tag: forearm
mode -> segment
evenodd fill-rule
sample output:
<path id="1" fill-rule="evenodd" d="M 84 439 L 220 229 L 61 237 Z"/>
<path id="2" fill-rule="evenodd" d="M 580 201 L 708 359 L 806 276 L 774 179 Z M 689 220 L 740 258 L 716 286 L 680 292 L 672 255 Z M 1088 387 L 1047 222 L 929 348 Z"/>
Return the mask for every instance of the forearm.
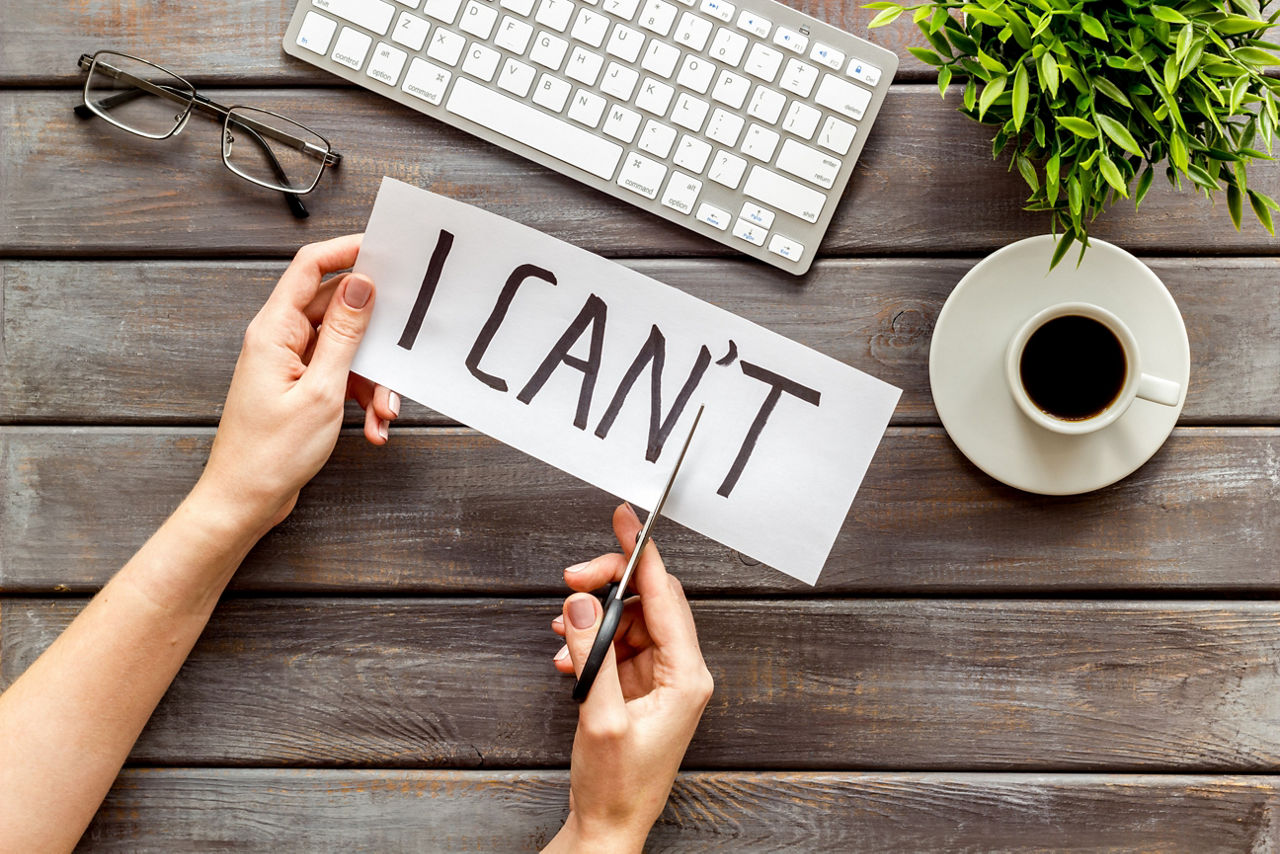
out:
<path id="1" fill-rule="evenodd" d="M 223 588 L 258 535 L 213 509 L 197 489 L 23 675 L 0 698 L 0 831 L 0 851 L 71 850 L 93 816 L 145 724 L 202 631 Z"/>

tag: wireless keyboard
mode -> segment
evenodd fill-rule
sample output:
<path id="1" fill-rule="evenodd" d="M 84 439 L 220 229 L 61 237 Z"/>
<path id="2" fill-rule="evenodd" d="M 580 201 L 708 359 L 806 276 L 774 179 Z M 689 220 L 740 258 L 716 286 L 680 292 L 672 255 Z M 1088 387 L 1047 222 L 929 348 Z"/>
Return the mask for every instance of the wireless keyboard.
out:
<path id="1" fill-rule="evenodd" d="M 771 0 L 414 0 L 304 0 L 296 7 L 283 43 L 287 53 L 793 274 L 808 270 L 896 70 L 895 54 Z"/>

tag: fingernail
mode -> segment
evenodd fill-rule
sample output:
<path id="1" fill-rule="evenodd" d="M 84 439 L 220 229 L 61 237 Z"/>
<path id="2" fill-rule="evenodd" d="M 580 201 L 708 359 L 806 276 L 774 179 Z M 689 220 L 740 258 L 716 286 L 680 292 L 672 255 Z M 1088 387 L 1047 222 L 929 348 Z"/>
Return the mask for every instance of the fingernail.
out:
<path id="1" fill-rule="evenodd" d="M 560 615 L 552 620 L 552 625 L 556 627 L 563 627 L 564 624 L 563 615 Z"/>
<path id="2" fill-rule="evenodd" d="M 581 562 L 565 569 L 565 573 L 576 573 L 581 571 L 587 567 L 590 562 Z"/>
<path id="3" fill-rule="evenodd" d="M 373 290 L 373 284 L 369 279 L 358 275 L 350 275 L 346 281 L 344 291 L 344 300 L 348 306 L 354 309 L 362 309 L 368 302 Z"/>
<path id="4" fill-rule="evenodd" d="M 638 521 L 638 515 L 632 506 L 629 502 L 624 502 L 624 505 L 632 516 L 634 518 Z"/>
<path id="5" fill-rule="evenodd" d="M 568 608 L 568 616 L 570 621 L 575 628 L 580 630 L 592 627 L 595 621 L 595 613 L 594 600 L 587 596 L 583 596 L 570 601 Z"/>
<path id="6" fill-rule="evenodd" d="M 398 416 L 400 412 L 401 402 L 401 398 L 396 392 L 390 392 L 388 398 L 388 408 L 390 409 L 394 416 Z"/>
<path id="7" fill-rule="evenodd" d="M 381 438 L 385 441 L 389 439 L 389 422 L 384 419 L 379 419 L 378 432 Z"/>
<path id="8" fill-rule="evenodd" d="M 563 645 L 554 657 L 554 661 L 560 661 L 568 657 L 569 653 L 567 645 Z"/>

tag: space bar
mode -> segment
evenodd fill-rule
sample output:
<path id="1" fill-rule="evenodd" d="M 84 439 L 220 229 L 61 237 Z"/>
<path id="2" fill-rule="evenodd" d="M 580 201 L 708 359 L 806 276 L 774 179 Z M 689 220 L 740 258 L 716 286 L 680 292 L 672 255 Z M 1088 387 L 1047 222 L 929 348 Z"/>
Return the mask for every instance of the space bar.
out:
<path id="1" fill-rule="evenodd" d="M 450 112 L 607 180 L 611 178 L 623 153 L 622 147 L 553 117 L 521 102 L 508 98 L 460 76 L 455 83 L 445 108 Z"/>

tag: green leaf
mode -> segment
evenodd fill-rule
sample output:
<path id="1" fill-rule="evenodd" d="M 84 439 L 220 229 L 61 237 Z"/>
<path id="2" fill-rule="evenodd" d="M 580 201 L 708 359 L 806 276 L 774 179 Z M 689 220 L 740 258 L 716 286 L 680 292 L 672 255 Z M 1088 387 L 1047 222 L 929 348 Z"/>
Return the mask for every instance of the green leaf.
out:
<path id="1" fill-rule="evenodd" d="M 1029 159 L 1023 156 L 1019 156 L 1015 158 L 1015 163 L 1024 180 L 1031 189 L 1033 193 L 1041 187 L 1034 166 Z"/>
<path id="2" fill-rule="evenodd" d="M 1150 9 L 1151 14 L 1157 19 L 1169 23 L 1188 24 L 1191 22 L 1183 15 L 1174 9 L 1164 6 L 1152 6 Z"/>
<path id="3" fill-rule="evenodd" d="M 1142 152 L 1137 142 L 1129 130 L 1122 123 L 1107 115 L 1098 112 L 1095 117 L 1098 125 L 1105 134 L 1123 150 L 1134 155 L 1142 156 Z"/>
<path id="4" fill-rule="evenodd" d="M 1028 75 L 1025 63 L 1020 63 L 1015 72 L 1012 95 L 1012 114 L 1015 127 L 1020 129 L 1025 121 L 1029 92 Z"/>
<path id="5" fill-rule="evenodd" d="M 976 85 L 974 79 L 969 79 L 966 84 L 963 93 L 963 106 L 966 111 L 971 112 L 974 110 L 976 103 Z"/>
<path id="6" fill-rule="evenodd" d="M 1252 209 L 1259 220 L 1271 235 L 1274 236 L 1275 230 L 1270 208 L 1266 203 L 1262 194 L 1249 190 L 1248 195 Z"/>
<path id="7" fill-rule="evenodd" d="M 1045 165 L 1045 188 L 1047 201 L 1052 205 L 1056 205 L 1060 187 L 1060 155 L 1056 151 L 1047 161 Z"/>
<path id="8" fill-rule="evenodd" d="M 984 88 L 979 99 L 978 110 L 979 121 L 981 120 L 991 105 L 1004 90 L 1007 83 L 1007 76 L 1001 76 L 993 78 Z"/>
<path id="9" fill-rule="evenodd" d="M 1269 25 L 1267 21 L 1255 19 L 1239 15 L 1230 15 L 1213 23 L 1213 28 L 1219 33 L 1226 35 L 1235 35 L 1267 28 Z"/>
<path id="10" fill-rule="evenodd" d="M 1227 197 L 1228 209 L 1231 220 L 1236 230 L 1240 232 L 1242 225 L 1243 195 L 1238 187 L 1235 183 L 1227 185 Z"/>
<path id="11" fill-rule="evenodd" d="M 951 66 L 945 64 L 939 71 L 938 86 L 940 95 L 945 98 L 947 88 L 951 81 L 953 74 Z"/>
<path id="12" fill-rule="evenodd" d="M 1280 65 L 1280 57 L 1259 48 L 1248 46 L 1242 46 L 1231 51 L 1232 57 L 1238 61 L 1265 67 Z"/>
<path id="13" fill-rule="evenodd" d="M 1140 176 L 1137 185 L 1135 195 L 1135 208 L 1139 207 L 1150 188 L 1153 180 L 1154 172 L 1153 167 L 1149 164 Z"/>
<path id="14" fill-rule="evenodd" d="M 1054 269 L 1063 258 L 1076 239 L 1075 231 L 1071 230 L 1065 230 L 1061 237 L 1058 239 L 1051 257 L 1050 266 L 1050 270 Z"/>
<path id="15" fill-rule="evenodd" d="M 961 7 L 963 12 L 969 17 L 981 23 L 993 26 L 1002 26 L 1005 22 L 999 14 L 974 4 L 966 4 Z"/>
<path id="16" fill-rule="evenodd" d="M 1110 98 L 1126 107 L 1132 107 L 1131 103 L 1128 98 L 1112 81 L 1104 77 L 1098 76 L 1094 76 L 1091 81 L 1095 89 Z"/>
<path id="17" fill-rule="evenodd" d="M 979 48 L 977 58 L 982 67 L 995 74 L 1007 74 L 1008 71 L 1004 64 L 984 51 Z"/>
<path id="18" fill-rule="evenodd" d="M 1098 131 L 1093 124 L 1084 119 L 1072 116 L 1057 116 L 1056 119 L 1058 123 L 1078 136 L 1088 139 L 1092 139 L 1098 137 Z"/>
<path id="19" fill-rule="evenodd" d="M 1169 54 L 1166 58 L 1163 71 L 1163 83 L 1167 92 L 1171 94 L 1176 91 L 1180 78 L 1178 65 L 1173 56 Z"/>
<path id="20" fill-rule="evenodd" d="M 1175 59 L 1180 65 L 1190 49 L 1194 29 L 1192 25 L 1188 25 L 1183 27 L 1179 34 L 1176 45 Z"/>
<path id="21" fill-rule="evenodd" d="M 920 47 L 907 47 L 909 53 L 918 59 L 927 64 L 935 66 L 940 66 L 944 64 L 944 60 L 935 51 Z"/>
<path id="22" fill-rule="evenodd" d="M 1081 25 L 1085 32 L 1091 36 L 1104 42 L 1110 42 L 1107 34 L 1101 22 L 1096 18 L 1086 13 L 1081 13 L 1080 21 Z"/>
<path id="23" fill-rule="evenodd" d="M 1068 208 L 1072 215 L 1077 217 L 1081 214 L 1082 208 L 1082 203 L 1083 189 L 1077 177 L 1073 174 L 1068 180 L 1067 188 L 1068 202 Z"/>
<path id="24" fill-rule="evenodd" d="M 1170 142 L 1170 151 L 1169 155 L 1170 161 L 1176 168 L 1184 172 L 1188 169 L 1188 153 L 1183 134 L 1175 132 L 1171 135 Z"/>
<path id="25" fill-rule="evenodd" d="M 887 25 L 891 23 L 905 11 L 902 6 L 894 6 L 881 10 L 869 23 L 867 28 L 872 29 Z"/>
<path id="26" fill-rule="evenodd" d="M 1112 186 L 1120 195 L 1128 197 L 1128 190 L 1117 167 L 1110 158 L 1103 154 L 1098 161 L 1101 174 L 1108 184 Z"/>
<path id="27" fill-rule="evenodd" d="M 1039 60 L 1038 69 L 1041 88 L 1047 90 L 1051 96 L 1056 97 L 1058 91 L 1059 79 L 1057 61 L 1051 52 L 1046 51 Z"/>

